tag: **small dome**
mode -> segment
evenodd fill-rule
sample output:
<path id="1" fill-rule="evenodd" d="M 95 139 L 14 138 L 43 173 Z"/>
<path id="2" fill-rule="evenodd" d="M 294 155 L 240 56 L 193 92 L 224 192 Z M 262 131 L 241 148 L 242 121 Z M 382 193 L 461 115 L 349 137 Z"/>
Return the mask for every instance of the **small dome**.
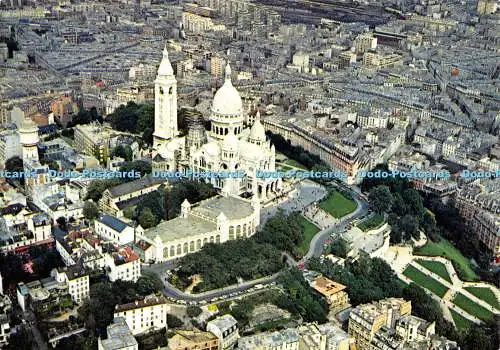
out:
<path id="1" fill-rule="evenodd" d="M 261 112 L 257 111 L 256 118 L 254 123 L 251 128 L 249 138 L 250 140 L 261 141 L 265 141 L 266 139 L 265 129 L 260 121 L 260 113 Z"/>
<path id="2" fill-rule="evenodd" d="M 218 156 L 220 153 L 220 148 L 218 144 L 219 143 L 213 142 L 209 143 L 208 143 L 203 146 L 203 150 L 210 156 L 215 157 L 213 156 Z"/>
<path id="3" fill-rule="evenodd" d="M 216 113 L 227 115 L 241 115 L 243 111 L 243 104 L 239 93 L 236 89 L 232 84 L 231 79 L 231 70 L 229 64 L 226 67 L 226 74 L 225 81 L 222 87 L 215 94 L 212 107 L 212 111 Z"/>
<path id="4" fill-rule="evenodd" d="M 229 128 L 229 132 L 227 136 L 225 138 L 223 144 L 223 150 L 228 151 L 232 151 L 234 152 L 238 150 L 239 146 L 239 140 L 237 136 L 234 133 L 232 128 Z"/>
<path id="5" fill-rule="evenodd" d="M 173 76 L 174 74 L 173 69 L 169 60 L 168 52 L 165 44 L 165 47 L 163 51 L 163 57 L 159 67 L 158 72 L 157 71 L 158 76 Z"/>

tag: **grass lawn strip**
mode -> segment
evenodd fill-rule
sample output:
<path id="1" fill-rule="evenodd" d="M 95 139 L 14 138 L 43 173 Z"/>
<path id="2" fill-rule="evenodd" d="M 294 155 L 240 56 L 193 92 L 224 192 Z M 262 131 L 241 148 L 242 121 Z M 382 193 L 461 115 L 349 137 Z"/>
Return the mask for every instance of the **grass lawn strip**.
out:
<path id="1" fill-rule="evenodd" d="M 320 231 L 320 229 L 301 215 L 299 218 L 301 226 L 303 227 L 303 240 L 301 244 L 299 245 L 298 250 L 301 254 L 306 254 L 309 249 L 310 243 L 315 234 Z"/>
<path id="2" fill-rule="evenodd" d="M 288 159 L 284 161 L 284 164 L 286 164 L 292 167 L 298 168 L 304 170 L 308 170 L 305 166 L 298 162 L 292 159 Z"/>
<path id="3" fill-rule="evenodd" d="M 336 191 L 332 191 L 325 200 L 321 202 L 319 206 L 324 210 L 331 214 L 333 217 L 338 218 L 342 217 L 354 211 L 357 206 L 356 202 L 344 196 L 340 193 Z"/>
<path id="4" fill-rule="evenodd" d="M 439 276 L 445 280 L 451 283 L 452 282 L 450 277 L 447 271 L 446 267 L 443 263 L 436 261 L 432 261 L 417 259 L 415 259 L 416 262 L 423 267 Z"/>
<path id="5" fill-rule="evenodd" d="M 489 320 L 493 319 L 493 313 L 481 306 L 475 303 L 462 294 L 458 292 L 452 302 L 459 307 L 468 313 L 480 319 L 485 320 Z"/>
<path id="6" fill-rule="evenodd" d="M 498 300 L 493 292 L 490 288 L 482 287 L 464 287 L 467 291 L 475 296 L 489 304 L 498 310 L 500 310 L 500 305 Z"/>
<path id="7" fill-rule="evenodd" d="M 419 255 L 432 256 L 439 256 L 447 258 L 451 260 L 460 265 L 465 274 L 464 278 L 468 281 L 475 281 L 479 279 L 478 275 L 474 271 L 471 266 L 470 261 L 466 257 L 462 255 L 460 251 L 452 245 L 449 241 L 443 239 L 439 242 L 434 242 L 429 240 L 426 245 L 420 248 L 416 249 L 415 253 Z"/>
<path id="8" fill-rule="evenodd" d="M 469 328 L 473 323 L 473 322 L 464 317 L 451 308 L 450 307 L 450 312 L 452 315 L 455 325 L 458 330 L 465 330 Z"/>
<path id="9" fill-rule="evenodd" d="M 403 274 L 417 284 L 433 293 L 442 298 L 448 290 L 448 288 L 431 277 L 423 273 L 414 267 L 410 265 L 404 270 Z"/>
<path id="10" fill-rule="evenodd" d="M 369 218 L 364 220 L 356 226 L 360 229 L 365 232 L 369 231 L 370 230 L 374 230 L 380 228 L 384 223 L 384 216 L 381 214 L 376 213 Z"/>

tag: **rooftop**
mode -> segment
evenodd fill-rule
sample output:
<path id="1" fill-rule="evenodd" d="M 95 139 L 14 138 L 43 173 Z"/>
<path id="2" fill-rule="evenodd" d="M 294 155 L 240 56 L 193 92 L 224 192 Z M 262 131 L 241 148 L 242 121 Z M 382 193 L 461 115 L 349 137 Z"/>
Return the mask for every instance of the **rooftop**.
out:
<path id="1" fill-rule="evenodd" d="M 229 329 L 237 325 L 237 321 L 236 320 L 232 315 L 228 314 L 226 314 L 211 321 L 207 323 L 215 326 L 222 331 L 228 330 Z"/>
<path id="2" fill-rule="evenodd" d="M 194 215 L 205 216 L 215 219 L 222 211 L 228 219 L 240 219 L 251 215 L 253 212 L 252 204 L 248 201 L 237 197 L 230 196 L 226 197 L 222 196 L 217 196 L 200 202 L 198 206 L 193 206 L 192 211 Z"/>
<path id="3" fill-rule="evenodd" d="M 109 192 L 112 198 L 118 197 L 150 187 L 156 185 L 162 184 L 166 182 L 165 179 L 158 177 L 153 177 L 150 173 L 148 175 L 136 180 L 115 186 L 108 189 Z"/>
<path id="4" fill-rule="evenodd" d="M 323 276 L 320 276 L 315 279 L 311 284 L 312 287 L 317 291 L 323 295 L 328 296 L 334 295 L 335 294 L 347 288 L 343 285 L 339 283 L 333 281 Z"/>
<path id="5" fill-rule="evenodd" d="M 162 296 L 148 295 L 150 296 L 147 296 L 142 300 L 126 304 L 116 305 L 115 309 L 115 313 L 127 311 L 152 306 L 166 304 L 167 300 Z"/>
<path id="6" fill-rule="evenodd" d="M 121 232 L 126 228 L 129 227 L 126 223 L 119 219 L 113 216 L 105 214 L 103 214 L 96 220 L 116 231 Z"/>

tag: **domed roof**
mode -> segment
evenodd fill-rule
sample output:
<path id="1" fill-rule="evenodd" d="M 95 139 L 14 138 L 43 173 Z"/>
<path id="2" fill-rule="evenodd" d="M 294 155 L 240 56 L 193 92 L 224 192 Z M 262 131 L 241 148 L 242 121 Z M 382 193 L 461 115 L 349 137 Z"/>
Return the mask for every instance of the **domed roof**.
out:
<path id="1" fill-rule="evenodd" d="M 220 148 L 218 143 L 216 142 L 212 142 L 205 144 L 202 146 L 204 151 L 210 156 L 218 156 L 220 153 Z"/>
<path id="2" fill-rule="evenodd" d="M 212 108 L 213 112 L 222 114 L 227 115 L 240 115 L 243 110 L 243 106 L 241 98 L 239 93 L 236 89 L 232 84 L 231 79 L 231 70 L 229 64 L 227 64 L 225 74 L 225 81 L 223 85 L 216 93 L 214 97 Z"/>
<path id="3" fill-rule="evenodd" d="M 20 130 L 18 131 L 26 133 L 33 132 L 38 132 L 38 127 L 35 122 L 31 119 L 29 118 L 25 118 L 21 123 Z"/>
<path id="4" fill-rule="evenodd" d="M 160 76 L 170 76 L 174 75 L 173 69 L 170 62 L 166 45 L 163 51 L 163 57 L 158 70 L 157 74 Z"/>
<path id="5" fill-rule="evenodd" d="M 261 112 L 257 111 L 255 121 L 252 126 L 250 132 L 249 139 L 252 140 L 261 141 L 265 141 L 266 139 L 265 129 L 260 121 L 260 113 Z"/>
<path id="6" fill-rule="evenodd" d="M 237 151 L 239 147 L 239 141 L 238 137 L 234 134 L 233 128 L 229 128 L 229 132 L 226 136 L 223 143 L 223 150 L 230 151 Z"/>

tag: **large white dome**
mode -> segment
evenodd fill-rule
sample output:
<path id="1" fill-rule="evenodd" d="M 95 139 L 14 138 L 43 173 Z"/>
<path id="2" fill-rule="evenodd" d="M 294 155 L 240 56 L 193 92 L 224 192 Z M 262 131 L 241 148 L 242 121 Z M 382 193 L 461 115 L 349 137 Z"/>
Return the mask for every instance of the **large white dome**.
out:
<path id="1" fill-rule="evenodd" d="M 225 81 L 222 87 L 215 94 L 212 107 L 212 111 L 219 114 L 228 115 L 241 115 L 243 111 L 243 104 L 239 93 L 236 89 L 232 84 L 231 79 L 231 71 L 228 63 L 225 74 L 226 76 Z"/>

